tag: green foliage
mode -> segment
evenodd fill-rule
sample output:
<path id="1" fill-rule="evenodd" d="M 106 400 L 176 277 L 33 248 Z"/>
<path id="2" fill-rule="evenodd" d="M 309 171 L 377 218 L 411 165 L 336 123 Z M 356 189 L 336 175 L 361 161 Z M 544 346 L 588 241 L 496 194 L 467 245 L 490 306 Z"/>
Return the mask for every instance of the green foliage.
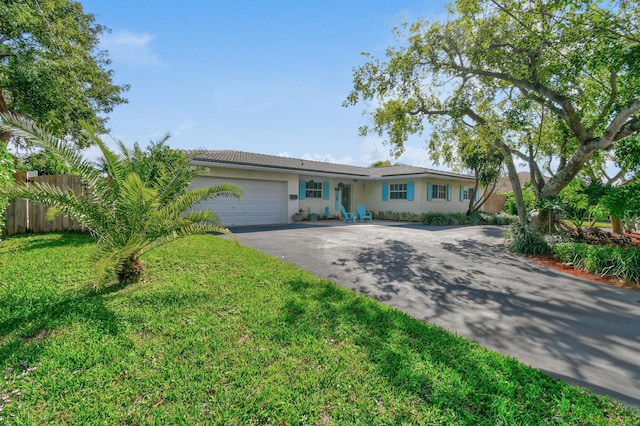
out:
<path id="1" fill-rule="evenodd" d="M 391 162 L 388 160 L 378 160 L 371 164 L 371 167 L 377 168 L 378 167 L 384 167 L 391 166 Z"/>
<path id="2" fill-rule="evenodd" d="M 424 213 L 420 214 L 408 212 L 381 211 L 374 213 L 374 219 L 411 222 L 419 222 L 428 225 L 438 226 L 447 225 L 507 225 L 513 223 L 516 219 L 515 217 L 503 214 L 489 214 L 481 212 L 468 216 L 464 213 Z"/>
<path id="3" fill-rule="evenodd" d="M 33 153 L 28 155 L 18 161 L 17 168 L 18 170 L 31 171 L 37 171 L 39 175 L 50 175 L 65 174 L 71 171 L 68 166 L 51 154 L 45 151 Z"/>
<path id="4" fill-rule="evenodd" d="M 160 164 L 160 159 L 166 158 L 166 146 L 159 144 L 152 145 L 146 154 L 139 150 L 130 152 L 121 144 L 122 155 L 118 155 L 109 149 L 89 127 L 85 127 L 86 136 L 101 149 L 106 177 L 64 140 L 57 139 L 25 119 L 7 115 L 2 115 L 3 128 L 52 154 L 70 166 L 81 178 L 86 190 L 83 194 L 78 194 L 43 183 L 31 185 L 15 185 L 10 194 L 17 197 L 33 200 L 51 207 L 48 214 L 52 217 L 62 212 L 83 225 L 97 238 L 96 265 L 99 276 L 104 283 L 115 274 L 122 285 L 139 280 L 143 267 L 140 257 L 160 245 L 194 233 L 217 232 L 229 234 L 228 230 L 220 225 L 219 219 L 212 211 L 196 210 L 186 211 L 196 203 L 214 197 L 225 196 L 240 197 L 240 189 L 232 185 L 222 185 L 186 191 L 186 185 L 197 173 L 191 170 L 188 160 L 176 155 L 176 160 Z"/>
<path id="5" fill-rule="evenodd" d="M 601 200 L 601 204 L 609 211 L 611 215 L 620 218 L 624 220 L 626 231 L 630 232 L 635 229 L 635 220 L 640 214 L 640 181 L 636 183 L 614 187 L 608 187 L 606 193 Z"/>
<path id="6" fill-rule="evenodd" d="M 525 206 L 528 212 L 535 208 L 536 204 L 536 196 L 534 191 L 530 182 L 526 182 L 522 188 L 522 192 Z M 515 197 L 513 191 L 509 191 L 506 193 L 505 204 L 505 213 L 512 215 L 516 215 L 518 214 Z"/>
<path id="7" fill-rule="evenodd" d="M 573 265 L 576 269 L 583 269 L 591 273 L 609 277 L 620 278 L 630 283 L 640 283 L 640 249 L 636 248 L 627 248 L 613 247 L 605 245 L 590 245 L 583 243 L 562 243 L 554 246 L 553 251 L 561 262 Z"/>
<path id="8" fill-rule="evenodd" d="M 614 151 L 615 155 L 614 160 L 617 166 L 620 168 L 624 175 L 624 179 L 629 182 L 637 182 L 640 171 L 640 136 L 636 136 L 635 138 L 628 138 L 624 139 L 617 144 Z"/>
<path id="9" fill-rule="evenodd" d="M 527 227 L 517 223 L 512 226 L 505 234 L 505 244 L 508 250 L 516 253 L 528 255 L 534 255 L 543 254 L 551 252 L 551 248 L 548 244 L 543 236 L 539 232 L 528 229 Z"/>
<path id="10" fill-rule="evenodd" d="M 0 238 L 4 231 L 6 223 L 5 210 L 11 200 L 7 196 L 3 194 L 3 188 L 7 188 L 13 181 L 13 177 L 12 175 L 14 171 L 13 157 L 8 152 L 4 144 L 0 143 Z"/>
<path id="11" fill-rule="evenodd" d="M 460 218 L 457 216 L 453 216 L 449 214 L 439 213 L 424 213 L 422 216 L 422 223 L 426 225 L 438 226 L 447 225 L 456 225 L 460 224 Z"/>
<path id="12" fill-rule="evenodd" d="M 380 211 L 373 214 L 374 219 L 397 221 L 416 222 L 421 222 L 421 215 L 419 214 L 408 212 L 383 211 L 382 211 Z"/>
<path id="13" fill-rule="evenodd" d="M 96 243 L 84 234 L 16 235 L 0 245 L 0 301 L 0 334 L 3 338 L 0 359 L 0 415 L 4 424 L 182 424 L 393 425 L 492 425 L 501 424 L 634 425 L 640 423 L 640 411 L 594 396 L 592 392 L 572 385 L 434 326 L 247 247 L 209 236 L 192 236 L 145 255 L 149 267 L 144 285 L 97 293 L 86 290 L 92 279 L 89 255 Z"/>
<path id="14" fill-rule="evenodd" d="M 28 117 L 46 125 L 58 137 L 74 135 L 76 142 L 82 144 L 80 121 L 86 122 L 100 133 L 105 130 L 106 115 L 117 105 L 127 101 L 122 96 L 129 86 L 113 84 L 113 71 L 107 68 L 111 65 L 106 53 L 98 50 L 100 37 L 106 28 L 96 23 L 93 15 L 84 13 L 82 3 L 70 0 L 40 0 L 36 1 L 5 1 L 0 3 L 0 112 L 10 112 Z"/>
<path id="15" fill-rule="evenodd" d="M 421 20 L 403 26 L 397 33 L 398 43 L 386 50 L 383 58 L 369 58 L 367 62 L 354 70 L 353 89 L 344 103 L 348 106 L 363 102 L 376 107 L 370 112 L 371 122 L 361 133 L 373 132 L 386 138 L 395 154 L 401 153 L 408 138 L 428 130 L 427 144 L 433 160 L 456 163 L 470 140 L 489 146 L 505 155 L 505 162 L 511 173 L 515 173 L 515 162 L 527 162 L 536 183 L 538 201 L 555 198 L 595 154 L 615 149 L 629 141 L 636 142 L 640 131 L 638 88 L 640 84 L 640 45 L 636 36 L 640 21 L 640 3 L 623 0 L 609 4 L 596 0 L 585 0 L 580 2 L 515 0 L 504 2 L 485 0 L 459 0 L 450 7 L 447 19 L 431 21 Z M 597 158 L 600 166 L 605 165 L 605 155 Z M 543 174 L 551 177 L 544 181 Z M 524 211 L 519 216 L 524 221 Z"/>

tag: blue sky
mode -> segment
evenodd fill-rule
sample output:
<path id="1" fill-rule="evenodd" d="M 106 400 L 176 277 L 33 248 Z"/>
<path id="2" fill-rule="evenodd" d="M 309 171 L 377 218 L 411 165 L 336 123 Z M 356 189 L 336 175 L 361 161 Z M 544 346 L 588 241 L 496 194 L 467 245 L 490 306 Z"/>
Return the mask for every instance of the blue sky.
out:
<path id="1" fill-rule="evenodd" d="M 136 141 L 144 145 L 168 132 L 172 134 L 169 144 L 177 149 L 229 149 L 366 166 L 377 160 L 390 159 L 388 147 L 384 147 L 379 138 L 358 136 L 358 127 L 367 123 L 364 104 L 348 108 L 340 106 L 352 88 L 352 69 L 365 62 L 360 52 L 367 52 L 382 58 L 385 48 L 394 43 L 392 28 L 421 17 L 431 20 L 445 17 L 444 1 L 329 0 L 325 1 L 195 1 L 81 0 L 86 13 L 94 13 L 97 22 L 112 29 L 102 40 L 102 48 L 109 51 L 116 84 L 128 83 L 132 88 L 126 95 L 130 103 L 118 106 L 110 115 L 111 136 L 130 146 Z M 423 141 L 415 140 L 408 144 L 406 153 L 396 161 L 432 168 Z"/>

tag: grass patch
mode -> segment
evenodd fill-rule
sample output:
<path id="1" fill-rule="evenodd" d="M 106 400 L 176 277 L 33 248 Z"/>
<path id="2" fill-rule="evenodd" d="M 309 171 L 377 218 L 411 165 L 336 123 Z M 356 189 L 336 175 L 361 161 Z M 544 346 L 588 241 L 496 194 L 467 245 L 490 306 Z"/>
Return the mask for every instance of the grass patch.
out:
<path id="1" fill-rule="evenodd" d="M 550 377 L 545 374 L 346 289 L 337 286 L 259 252 L 210 235 L 186 238 L 147 254 L 145 283 L 94 293 L 89 255 L 93 244 L 87 236 L 61 234 L 10 238 L 0 243 L 0 417 L 0 423 L 19 424 L 337 424 L 639 424 L 640 413 Z"/>

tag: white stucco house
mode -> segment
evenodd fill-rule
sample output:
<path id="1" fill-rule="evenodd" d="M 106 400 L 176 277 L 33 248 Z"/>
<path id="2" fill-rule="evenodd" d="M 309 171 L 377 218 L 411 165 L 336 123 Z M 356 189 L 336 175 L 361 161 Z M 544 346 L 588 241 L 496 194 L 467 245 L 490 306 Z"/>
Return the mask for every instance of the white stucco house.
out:
<path id="1" fill-rule="evenodd" d="M 293 215 L 301 209 L 307 214 L 312 213 L 323 215 L 340 216 L 340 203 L 349 211 L 355 211 L 357 204 L 363 204 L 371 212 L 387 211 L 421 213 L 428 212 L 452 213 L 467 211 L 469 197 L 479 196 L 473 193 L 474 180 L 473 176 L 459 174 L 412 166 L 402 165 L 372 168 L 345 165 L 229 150 L 204 150 L 200 151 L 187 151 L 193 165 L 204 168 L 204 174 L 192 181 L 192 187 L 203 187 L 223 183 L 234 183 L 245 191 L 242 199 L 224 198 L 211 199 L 194 207 L 214 210 L 221 218 L 224 226 L 258 225 L 291 223 Z"/>

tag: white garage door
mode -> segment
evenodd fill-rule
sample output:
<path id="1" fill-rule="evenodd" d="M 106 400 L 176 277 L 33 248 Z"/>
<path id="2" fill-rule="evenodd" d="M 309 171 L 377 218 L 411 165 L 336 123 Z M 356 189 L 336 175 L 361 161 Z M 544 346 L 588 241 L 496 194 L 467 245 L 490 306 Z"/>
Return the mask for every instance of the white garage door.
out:
<path id="1" fill-rule="evenodd" d="M 287 199 L 286 182 L 280 181 L 268 181 L 244 179 L 235 179 L 200 176 L 194 179 L 192 187 L 205 187 L 225 183 L 235 184 L 243 190 L 243 195 L 240 199 L 223 197 L 207 200 L 195 206 L 195 209 L 210 209 L 220 216 L 223 226 L 261 225 L 270 224 L 281 224 L 287 222 L 286 212 L 287 206 Z"/>

